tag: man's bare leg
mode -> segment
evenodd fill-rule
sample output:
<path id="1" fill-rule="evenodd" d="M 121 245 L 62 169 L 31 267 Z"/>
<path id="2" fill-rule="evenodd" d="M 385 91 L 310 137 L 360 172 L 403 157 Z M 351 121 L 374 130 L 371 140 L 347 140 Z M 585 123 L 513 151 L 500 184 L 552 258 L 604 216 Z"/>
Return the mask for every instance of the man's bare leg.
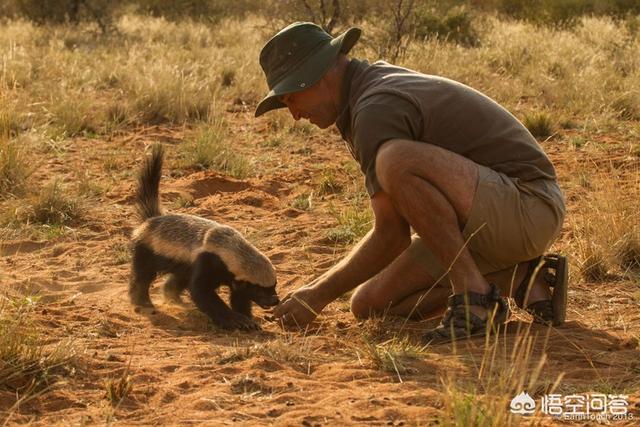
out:
<path id="1" fill-rule="evenodd" d="M 446 299 L 451 293 L 451 285 L 446 277 L 434 286 L 435 280 L 432 276 L 434 268 L 428 268 L 429 261 L 425 263 L 422 250 L 416 246 L 423 244 L 418 240 L 414 239 L 409 247 L 382 271 L 356 289 L 351 300 L 351 310 L 356 318 L 365 318 L 375 315 L 391 314 L 404 317 L 413 317 L 422 318 L 434 316 L 441 312 L 446 303 Z"/>
<path id="2" fill-rule="evenodd" d="M 429 318 L 439 315 L 446 307 L 446 301 L 451 292 L 451 288 L 447 276 L 434 286 L 433 273 L 417 255 L 423 253 L 414 246 L 422 243 L 414 240 L 410 247 L 406 250 L 387 267 L 371 279 L 356 289 L 352 297 L 352 312 L 358 318 L 365 318 L 375 315 L 391 314 L 403 317 L 423 318 Z M 485 275 L 486 280 L 499 286 L 503 296 L 514 296 L 518 286 L 524 278 L 528 267 L 528 263 L 521 263 L 515 267 Z M 542 275 L 538 275 L 524 306 L 542 300 L 550 299 L 550 291 Z"/>
<path id="3" fill-rule="evenodd" d="M 479 170 L 477 164 L 464 157 L 436 146 L 419 142 L 403 140 L 394 140 L 386 143 L 379 149 L 376 160 L 376 171 L 381 186 L 390 196 L 396 208 L 433 252 L 443 266 L 451 266 L 449 275 L 454 294 L 460 294 L 470 291 L 486 295 L 490 289 L 488 282 L 482 275 L 466 247 L 462 231 L 469 217 L 478 183 Z M 483 319 L 488 314 L 482 307 L 470 306 L 470 311 Z"/>

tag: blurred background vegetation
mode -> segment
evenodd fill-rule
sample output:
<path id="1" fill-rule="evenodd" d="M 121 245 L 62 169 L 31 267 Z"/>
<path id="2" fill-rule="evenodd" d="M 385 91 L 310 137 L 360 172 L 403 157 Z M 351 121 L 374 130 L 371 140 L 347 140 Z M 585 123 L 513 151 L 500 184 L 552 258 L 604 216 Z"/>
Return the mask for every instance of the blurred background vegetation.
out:
<path id="1" fill-rule="evenodd" d="M 82 21 L 93 21 L 105 26 L 124 14 L 144 14 L 174 20 L 191 19 L 214 22 L 224 17 L 260 14 L 277 21 L 309 20 L 322 24 L 329 32 L 367 19 L 390 18 L 405 31 L 421 36 L 432 33 L 444 35 L 463 31 L 469 25 L 474 12 L 492 12 L 507 17 L 545 24 L 560 25 L 573 25 L 581 15 L 606 15 L 620 18 L 640 12 L 640 0 L 396 0 L 361 0 L 355 1 L 337 0 L 130 0 L 4 0 L 0 5 L 0 16 L 7 18 L 23 18 L 38 23 L 78 23 Z"/>

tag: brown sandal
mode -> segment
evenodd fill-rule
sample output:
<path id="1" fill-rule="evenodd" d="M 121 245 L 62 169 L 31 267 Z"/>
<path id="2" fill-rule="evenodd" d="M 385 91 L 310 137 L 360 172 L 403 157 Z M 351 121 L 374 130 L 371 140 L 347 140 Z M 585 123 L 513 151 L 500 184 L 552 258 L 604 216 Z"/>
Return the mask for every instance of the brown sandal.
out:
<path id="1" fill-rule="evenodd" d="M 567 301 L 568 275 L 568 264 L 567 257 L 557 254 L 550 254 L 533 259 L 529 263 L 527 273 L 518 287 L 514 298 L 518 306 L 524 309 L 532 315 L 535 322 L 549 325 L 560 326 L 565 322 Z M 524 308 L 524 300 L 530 284 L 533 283 L 532 275 L 542 271 L 545 282 L 553 289 L 552 298 L 549 300 L 544 300 L 533 303 Z"/>
<path id="2" fill-rule="evenodd" d="M 500 296 L 500 289 L 494 284 L 490 284 L 490 293 L 486 294 L 471 292 L 449 296 L 447 303 L 448 308 L 440 325 L 424 334 L 423 341 L 434 344 L 453 341 L 459 339 L 485 335 L 488 330 L 494 333 L 498 326 L 506 321 L 509 316 L 509 308 L 506 300 Z M 469 304 L 483 307 L 496 312 L 489 313 L 487 319 L 482 319 L 468 310 Z"/>

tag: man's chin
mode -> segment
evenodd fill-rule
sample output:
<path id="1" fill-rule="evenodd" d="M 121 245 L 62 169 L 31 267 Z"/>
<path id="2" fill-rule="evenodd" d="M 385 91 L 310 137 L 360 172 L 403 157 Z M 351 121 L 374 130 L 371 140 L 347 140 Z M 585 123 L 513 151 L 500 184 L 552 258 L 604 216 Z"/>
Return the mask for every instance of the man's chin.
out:
<path id="1" fill-rule="evenodd" d="M 316 123 L 315 121 L 309 120 L 309 122 L 313 124 L 319 128 L 321 129 L 325 129 L 331 126 L 334 123 L 325 123 L 327 122 Z"/>

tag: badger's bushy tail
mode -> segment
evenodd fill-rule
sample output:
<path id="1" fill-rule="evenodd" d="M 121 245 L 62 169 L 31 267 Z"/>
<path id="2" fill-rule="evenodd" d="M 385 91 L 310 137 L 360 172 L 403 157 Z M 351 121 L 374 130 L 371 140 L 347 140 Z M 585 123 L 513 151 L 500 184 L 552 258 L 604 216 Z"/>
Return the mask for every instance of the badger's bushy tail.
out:
<path id="1" fill-rule="evenodd" d="M 161 177 L 164 152 L 163 146 L 159 143 L 153 144 L 151 156 L 146 158 L 138 177 L 138 186 L 135 201 L 137 212 L 141 220 L 143 221 L 153 217 L 162 215 L 160 204 L 159 191 L 159 186 Z"/>

